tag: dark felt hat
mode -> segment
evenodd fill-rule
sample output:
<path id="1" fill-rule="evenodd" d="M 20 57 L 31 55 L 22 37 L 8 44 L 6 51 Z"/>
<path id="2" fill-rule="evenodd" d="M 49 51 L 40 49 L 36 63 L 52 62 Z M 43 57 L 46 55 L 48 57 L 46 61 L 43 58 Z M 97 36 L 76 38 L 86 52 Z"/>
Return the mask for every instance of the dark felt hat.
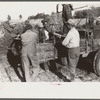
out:
<path id="1" fill-rule="evenodd" d="M 27 24 L 25 25 L 25 29 L 29 30 L 27 29 L 32 29 L 33 28 L 31 24 Z"/>
<path id="2" fill-rule="evenodd" d="M 42 20 L 41 22 L 44 24 L 44 23 L 48 21 L 46 20 Z"/>

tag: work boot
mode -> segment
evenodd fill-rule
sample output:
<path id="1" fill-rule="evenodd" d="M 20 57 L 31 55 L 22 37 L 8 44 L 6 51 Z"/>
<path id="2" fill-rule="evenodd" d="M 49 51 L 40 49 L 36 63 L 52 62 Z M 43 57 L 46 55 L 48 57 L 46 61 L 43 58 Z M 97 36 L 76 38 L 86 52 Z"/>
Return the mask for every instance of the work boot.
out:
<path id="1" fill-rule="evenodd" d="M 81 79 L 76 77 L 77 78 L 73 78 L 75 79 L 70 82 L 83 82 Z"/>
<path id="2" fill-rule="evenodd" d="M 63 76 L 62 78 L 64 82 L 70 82 L 72 81 Z"/>
<path id="3" fill-rule="evenodd" d="M 70 74 L 70 79 L 72 82 L 75 78 L 75 75 L 74 74 Z"/>

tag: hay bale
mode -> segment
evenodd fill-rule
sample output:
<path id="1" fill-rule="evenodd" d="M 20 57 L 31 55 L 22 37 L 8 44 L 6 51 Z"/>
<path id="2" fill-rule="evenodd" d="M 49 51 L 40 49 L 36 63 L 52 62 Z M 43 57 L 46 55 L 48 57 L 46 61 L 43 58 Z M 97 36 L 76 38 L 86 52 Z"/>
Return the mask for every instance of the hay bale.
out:
<path id="1" fill-rule="evenodd" d="M 15 36 L 17 36 L 15 35 L 19 33 L 22 34 L 23 30 L 23 24 L 19 23 L 21 24 L 17 24 L 13 27 L 9 24 L 11 23 L 5 22 L 3 22 L 0 26 L 0 32 L 4 31 L 2 32 L 4 32 L 4 36 L 0 38 L 0 53 L 4 52 L 4 54 L 7 54 L 7 52 L 13 41 L 14 37 Z"/>
<path id="2" fill-rule="evenodd" d="M 54 59 L 54 55 L 55 57 L 54 52 L 54 47 L 52 43 L 39 43 L 37 49 L 38 60 L 40 60 L 40 64 L 42 62 L 44 62 L 48 59 Z"/>

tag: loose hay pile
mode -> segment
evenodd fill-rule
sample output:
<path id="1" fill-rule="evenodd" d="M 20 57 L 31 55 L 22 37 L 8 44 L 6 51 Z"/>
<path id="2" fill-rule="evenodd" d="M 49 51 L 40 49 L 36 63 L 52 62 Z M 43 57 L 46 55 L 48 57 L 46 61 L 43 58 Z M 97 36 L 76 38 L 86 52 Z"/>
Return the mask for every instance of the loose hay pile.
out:
<path id="1" fill-rule="evenodd" d="M 0 39 L 0 54 L 3 54 L 1 53 L 6 54 L 9 48 L 13 41 L 13 39 L 16 35 L 16 34 L 20 33 L 20 35 L 23 31 L 23 24 L 19 23 L 19 24 L 10 25 L 10 23 L 6 22 L 2 22 L 2 24 L 0 26 L 0 31 L 1 33 L 0 34 L 4 34 L 3 35 Z"/>

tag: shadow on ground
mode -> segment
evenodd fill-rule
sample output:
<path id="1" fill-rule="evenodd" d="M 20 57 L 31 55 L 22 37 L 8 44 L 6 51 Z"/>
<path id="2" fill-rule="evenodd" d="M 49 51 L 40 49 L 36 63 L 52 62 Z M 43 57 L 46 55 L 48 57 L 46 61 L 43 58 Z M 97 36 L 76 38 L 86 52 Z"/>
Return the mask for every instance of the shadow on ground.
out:
<path id="1" fill-rule="evenodd" d="M 94 74 L 93 64 L 95 55 L 97 52 L 96 50 L 95 52 L 91 52 L 88 56 L 83 58 L 80 56 L 80 57 L 77 68 L 84 70 L 86 70 L 88 73 L 93 72 Z"/>
<path id="2" fill-rule="evenodd" d="M 59 68 L 62 66 L 57 66 L 56 62 L 54 61 L 56 60 L 51 60 L 46 63 L 44 63 L 40 64 L 40 67 L 45 70 L 49 70 L 48 69 L 53 73 L 56 75 L 65 82 L 69 82 L 71 81 L 67 79 L 59 70 Z"/>
<path id="3" fill-rule="evenodd" d="M 9 50 L 7 54 L 7 58 L 9 63 L 14 70 L 18 77 L 22 82 L 25 82 L 24 73 L 23 69 L 21 65 L 21 57 L 19 55 L 15 55 Z"/>
<path id="4" fill-rule="evenodd" d="M 24 73 L 23 69 L 21 65 L 21 60 L 20 56 L 16 55 L 15 55 L 9 50 L 7 55 L 8 61 L 11 66 L 15 71 L 15 72 L 20 80 L 23 82 L 25 82 Z M 70 82 L 59 70 L 63 67 L 59 64 L 56 63 L 60 63 L 55 60 L 51 60 L 49 61 L 45 63 L 40 64 L 40 67 L 44 70 L 48 70 L 48 69 L 53 73 L 56 75 L 65 82 Z M 88 57 L 82 58 L 80 55 L 80 57 L 77 68 L 84 70 L 86 70 L 88 73 L 93 72 L 94 72 L 93 67 L 93 63 L 94 57 L 96 53 L 97 52 L 93 52 L 91 53 L 87 56 Z M 20 68 L 20 72 L 19 70 Z M 20 73 L 21 72 L 23 73 Z"/>

